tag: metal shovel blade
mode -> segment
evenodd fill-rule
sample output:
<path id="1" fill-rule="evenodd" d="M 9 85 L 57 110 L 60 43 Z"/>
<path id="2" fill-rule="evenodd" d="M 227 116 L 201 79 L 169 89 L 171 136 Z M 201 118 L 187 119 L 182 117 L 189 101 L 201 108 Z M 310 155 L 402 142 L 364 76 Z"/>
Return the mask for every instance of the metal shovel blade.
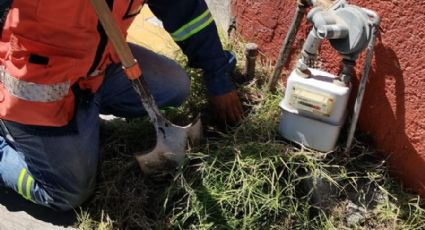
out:
<path id="1" fill-rule="evenodd" d="M 167 120 L 157 126 L 156 145 L 153 150 L 147 153 L 136 155 L 136 158 L 142 171 L 147 174 L 170 171 L 182 164 L 185 158 L 186 147 L 189 143 L 193 147 L 199 144 L 202 138 L 202 123 L 199 115 L 190 125 L 184 127 L 175 125 Z"/>

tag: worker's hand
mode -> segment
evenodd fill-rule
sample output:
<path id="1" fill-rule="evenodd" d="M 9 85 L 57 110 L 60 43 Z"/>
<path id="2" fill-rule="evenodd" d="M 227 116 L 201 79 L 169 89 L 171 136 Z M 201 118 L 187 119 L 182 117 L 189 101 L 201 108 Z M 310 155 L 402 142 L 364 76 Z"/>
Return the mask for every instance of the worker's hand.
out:
<path id="1" fill-rule="evenodd" d="M 221 121 L 232 124 L 233 123 L 239 122 L 243 117 L 244 116 L 242 107 L 241 102 L 236 90 L 230 92 L 223 95 L 217 96 L 210 96 L 209 98 L 212 106 L 213 111 L 215 114 Z"/>

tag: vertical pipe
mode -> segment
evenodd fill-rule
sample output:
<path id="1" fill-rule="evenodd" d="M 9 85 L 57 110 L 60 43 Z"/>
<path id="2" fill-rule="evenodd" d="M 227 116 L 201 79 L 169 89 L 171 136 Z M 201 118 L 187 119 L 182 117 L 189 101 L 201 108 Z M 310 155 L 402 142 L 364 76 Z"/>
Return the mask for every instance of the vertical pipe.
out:
<path id="1" fill-rule="evenodd" d="M 366 58 L 364 67 L 362 71 L 362 76 L 360 82 L 355 104 L 354 111 L 350 126 L 346 144 L 345 152 L 350 152 L 351 150 L 355 132 L 363 100 L 368 76 L 372 62 L 374 48 L 376 40 L 377 35 L 379 31 L 380 19 L 378 15 L 372 11 L 368 10 L 367 12 L 371 17 L 375 17 L 375 21 L 373 23 L 372 32 L 372 36 L 369 42 L 367 50 L 368 50 Z"/>
<path id="2" fill-rule="evenodd" d="M 247 43 L 245 49 L 245 55 L 246 59 L 245 68 L 243 74 L 243 75 L 246 80 L 254 78 L 255 74 L 256 65 L 256 61 L 258 54 L 258 45 L 254 43 Z"/>
<path id="3" fill-rule="evenodd" d="M 356 63 L 356 59 L 354 58 L 350 58 L 344 57 L 344 59 L 342 61 L 342 70 L 340 74 L 339 73 L 339 78 L 335 79 L 334 82 L 336 84 L 344 86 L 347 86 L 352 82 L 353 74 L 355 70 Z"/>
<path id="4" fill-rule="evenodd" d="M 281 75 L 283 67 L 285 64 L 289 56 L 291 49 L 291 47 L 295 39 L 296 34 L 301 23 L 301 22 L 306 10 L 307 4 L 305 1 L 299 1 L 296 10 L 295 15 L 289 30 L 281 48 L 274 71 L 271 78 L 270 79 L 268 85 L 268 87 L 270 91 L 274 91 L 276 87 L 276 84 Z"/>
<path id="5" fill-rule="evenodd" d="M 317 35 L 317 31 L 314 27 L 310 32 L 307 38 L 304 43 L 303 47 L 302 56 L 303 54 L 302 60 L 308 67 L 313 68 L 315 67 L 315 63 L 316 63 L 319 51 L 320 46 L 323 40 L 323 39 Z"/>

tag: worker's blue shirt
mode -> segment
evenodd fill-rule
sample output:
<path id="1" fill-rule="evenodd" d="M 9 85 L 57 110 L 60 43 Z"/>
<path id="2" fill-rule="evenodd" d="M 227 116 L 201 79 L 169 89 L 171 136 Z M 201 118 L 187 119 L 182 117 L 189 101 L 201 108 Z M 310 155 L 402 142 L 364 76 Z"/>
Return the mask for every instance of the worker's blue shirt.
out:
<path id="1" fill-rule="evenodd" d="M 162 21 L 165 29 L 170 33 L 174 40 L 182 49 L 189 60 L 189 66 L 196 68 L 200 68 L 204 70 L 204 80 L 210 95 L 222 95 L 235 89 L 230 74 L 236 63 L 235 57 L 230 52 L 224 51 L 220 40 L 218 34 L 216 25 L 208 8 L 204 0 L 149 0 L 148 4 L 153 13 Z"/>

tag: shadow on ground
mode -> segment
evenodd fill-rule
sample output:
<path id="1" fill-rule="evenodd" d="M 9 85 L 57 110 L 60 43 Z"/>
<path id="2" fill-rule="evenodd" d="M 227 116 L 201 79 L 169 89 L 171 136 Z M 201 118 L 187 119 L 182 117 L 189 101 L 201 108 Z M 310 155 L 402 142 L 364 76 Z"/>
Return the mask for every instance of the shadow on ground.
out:
<path id="1" fill-rule="evenodd" d="M 55 226 L 60 227 L 71 227 L 75 224 L 76 220 L 76 216 L 74 211 L 64 212 L 60 213 L 38 205 L 32 203 L 21 198 L 18 194 L 13 191 L 9 189 L 0 187 L 0 213 L 2 213 L 0 219 L 4 219 L 13 224 L 14 221 L 16 221 L 16 225 L 14 225 L 14 229 L 18 229 L 15 227 L 24 226 L 34 226 L 32 222 L 40 229 L 45 223 L 47 229 L 55 229 Z M 3 225 L 5 221 L 1 221 Z M 29 223 L 22 223 L 26 221 Z M 26 228 L 29 229 L 35 229 L 33 228 Z M 3 227 L 7 227 L 7 225 Z"/>

